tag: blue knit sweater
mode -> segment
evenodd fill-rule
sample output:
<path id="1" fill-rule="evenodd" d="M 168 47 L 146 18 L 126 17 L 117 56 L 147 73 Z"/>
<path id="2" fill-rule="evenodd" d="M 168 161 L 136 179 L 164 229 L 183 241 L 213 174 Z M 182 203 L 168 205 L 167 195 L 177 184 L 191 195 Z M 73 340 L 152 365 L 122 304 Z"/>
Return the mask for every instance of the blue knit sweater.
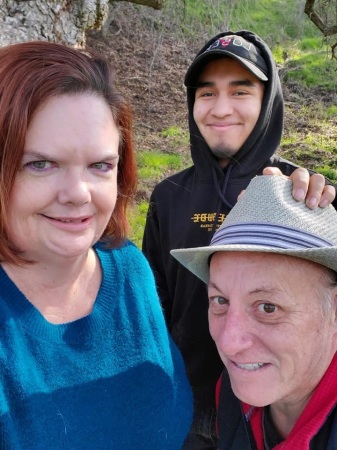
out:
<path id="1" fill-rule="evenodd" d="M 152 274 L 144 257 L 133 244 L 129 243 L 119 249 L 111 250 L 95 247 L 103 270 L 102 283 L 91 314 L 81 319 L 65 324 L 57 325 L 49 323 L 16 287 L 0 267 L 0 449 L 44 450 L 53 449 L 180 450 L 191 421 L 192 405 L 190 389 L 185 376 L 185 371 L 180 354 L 168 335 L 155 289 Z"/>

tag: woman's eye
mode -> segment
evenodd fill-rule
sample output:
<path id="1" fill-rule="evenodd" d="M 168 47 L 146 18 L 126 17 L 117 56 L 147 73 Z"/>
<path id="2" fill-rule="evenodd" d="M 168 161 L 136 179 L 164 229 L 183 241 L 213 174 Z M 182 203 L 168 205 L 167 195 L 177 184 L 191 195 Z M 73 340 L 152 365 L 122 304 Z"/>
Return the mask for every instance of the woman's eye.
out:
<path id="1" fill-rule="evenodd" d="M 107 172 L 113 169 L 113 165 L 110 163 L 102 162 L 99 162 L 92 164 L 91 167 L 96 170 L 100 171 Z"/>
<path id="2" fill-rule="evenodd" d="M 262 304 L 258 305 L 258 309 L 259 311 L 264 313 L 269 314 L 276 312 L 278 309 L 276 305 L 268 303 L 260 303 Z"/>
<path id="3" fill-rule="evenodd" d="M 34 170 L 38 171 L 42 171 L 50 168 L 51 166 L 52 168 L 52 162 L 50 161 L 45 160 L 41 160 L 39 161 L 32 161 L 26 164 L 26 166 Z"/>

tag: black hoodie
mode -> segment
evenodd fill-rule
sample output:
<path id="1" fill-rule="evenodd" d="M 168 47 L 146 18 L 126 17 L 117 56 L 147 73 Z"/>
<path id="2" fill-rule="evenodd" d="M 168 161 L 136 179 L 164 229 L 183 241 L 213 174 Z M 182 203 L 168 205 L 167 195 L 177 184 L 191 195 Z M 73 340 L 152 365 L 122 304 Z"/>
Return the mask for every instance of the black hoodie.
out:
<path id="1" fill-rule="evenodd" d="M 265 84 L 265 88 L 262 106 L 259 118 L 252 132 L 231 162 L 223 170 L 201 135 L 193 117 L 195 90 L 194 86 L 187 86 L 187 96 L 189 116 L 190 143 L 193 166 L 164 180 L 156 186 L 151 196 L 143 243 L 143 250 L 154 272 L 168 327 L 175 341 L 181 350 L 186 364 L 187 371 L 194 393 L 198 409 L 208 409 L 214 407 L 215 384 L 224 368 L 208 329 L 208 302 L 206 286 L 173 258 L 170 254 L 170 249 L 187 247 L 208 246 L 213 234 L 235 203 L 240 192 L 245 189 L 253 177 L 262 173 L 263 169 L 268 166 L 276 166 L 286 175 L 290 175 L 297 166 L 275 155 L 280 143 L 283 127 L 283 97 L 279 78 L 274 60 L 268 47 L 257 35 L 248 31 L 235 32 L 229 31 L 220 34 L 209 41 L 197 55 L 201 54 L 218 38 L 225 35 L 237 34 L 259 47 L 268 67 L 268 80 Z"/>

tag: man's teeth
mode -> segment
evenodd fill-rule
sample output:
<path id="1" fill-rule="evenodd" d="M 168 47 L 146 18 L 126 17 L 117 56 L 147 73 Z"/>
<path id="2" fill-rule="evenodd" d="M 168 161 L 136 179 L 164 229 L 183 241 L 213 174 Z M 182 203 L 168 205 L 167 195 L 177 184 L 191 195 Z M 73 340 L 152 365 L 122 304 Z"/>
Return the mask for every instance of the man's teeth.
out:
<path id="1" fill-rule="evenodd" d="M 240 364 L 236 363 L 237 367 L 238 367 L 245 370 L 252 371 L 257 370 L 266 364 L 263 363 L 259 363 L 245 364 Z"/>

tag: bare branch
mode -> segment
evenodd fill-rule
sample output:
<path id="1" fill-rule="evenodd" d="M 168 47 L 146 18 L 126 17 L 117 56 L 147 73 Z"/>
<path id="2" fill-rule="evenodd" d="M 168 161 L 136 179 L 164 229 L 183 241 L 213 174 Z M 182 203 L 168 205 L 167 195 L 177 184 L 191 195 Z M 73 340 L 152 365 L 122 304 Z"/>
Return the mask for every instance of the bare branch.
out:
<path id="1" fill-rule="evenodd" d="M 337 34 L 337 24 L 329 25 L 325 19 L 324 21 L 314 8 L 316 0 L 306 0 L 304 11 L 307 14 L 309 18 L 322 33 L 325 37 L 330 36 Z M 332 58 L 337 59 L 336 50 L 337 42 L 331 46 L 332 50 Z M 333 1 L 331 0 L 331 5 Z"/>

